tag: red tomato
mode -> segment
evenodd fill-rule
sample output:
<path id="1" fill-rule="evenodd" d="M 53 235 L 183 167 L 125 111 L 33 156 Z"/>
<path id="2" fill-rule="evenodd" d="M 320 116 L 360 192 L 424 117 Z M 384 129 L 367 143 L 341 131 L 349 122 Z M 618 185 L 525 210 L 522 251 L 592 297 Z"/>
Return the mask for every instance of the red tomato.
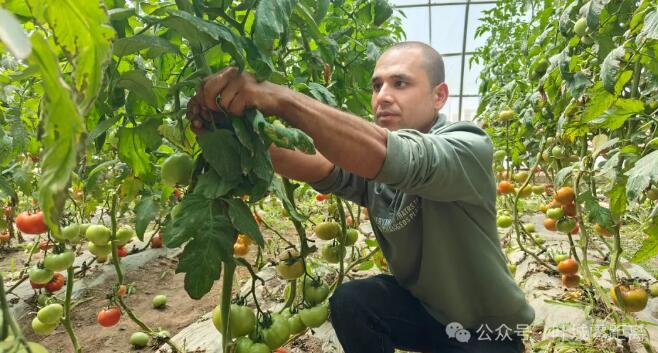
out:
<path id="1" fill-rule="evenodd" d="M 152 238 L 151 243 L 151 247 L 154 248 L 161 248 L 162 246 L 162 238 L 161 238 L 159 233 Z"/>
<path id="2" fill-rule="evenodd" d="M 317 201 L 321 202 L 326 200 L 330 198 L 330 195 L 324 194 L 319 194 L 317 195 L 316 196 L 316 201 Z"/>
<path id="3" fill-rule="evenodd" d="M 52 293 L 60 290 L 64 285 L 66 281 L 64 276 L 63 275 L 59 273 L 54 273 L 53 278 L 50 282 L 45 285 L 46 290 Z"/>
<path id="4" fill-rule="evenodd" d="M 24 233 L 29 234 L 39 234 L 44 233 L 49 230 L 47 226 L 46 226 L 43 213 L 40 211 L 34 214 L 30 214 L 27 212 L 22 213 L 17 216 L 15 222 L 19 230 Z"/>
<path id="5" fill-rule="evenodd" d="M 119 257 L 123 257 L 127 256 L 128 252 L 125 248 L 126 247 L 122 246 L 117 248 L 118 255 Z"/>
<path id="6" fill-rule="evenodd" d="M 97 321 L 101 326 L 105 327 L 109 327 L 113 326 L 119 322 L 121 316 L 121 312 L 119 308 L 115 306 L 107 309 L 105 309 L 99 312 L 97 317 Z"/>

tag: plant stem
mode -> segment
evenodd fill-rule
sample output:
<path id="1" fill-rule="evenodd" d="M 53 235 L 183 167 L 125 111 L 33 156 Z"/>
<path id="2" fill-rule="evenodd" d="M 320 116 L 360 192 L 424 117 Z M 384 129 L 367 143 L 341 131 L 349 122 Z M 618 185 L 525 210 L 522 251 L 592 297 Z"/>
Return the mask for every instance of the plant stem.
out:
<path id="1" fill-rule="evenodd" d="M 80 347 L 76 336 L 72 326 L 71 317 L 71 308 L 72 310 L 71 302 L 74 280 L 74 270 L 72 266 L 67 269 L 67 278 L 65 299 L 64 308 L 64 317 L 62 323 L 70 339 L 73 346 L 74 351 L 78 353 L 82 352 L 82 348 Z"/>
<path id="2" fill-rule="evenodd" d="M 228 345 L 231 339 L 230 334 L 230 326 L 231 324 L 229 319 L 230 303 L 232 292 L 233 279 L 235 270 L 235 263 L 232 261 L 224 261 L 224 272 L 221 297 L 221 317 L 223 325 L 222 340 L 222 348 L 225 353 L 229 353 L 230 350 Z"/>

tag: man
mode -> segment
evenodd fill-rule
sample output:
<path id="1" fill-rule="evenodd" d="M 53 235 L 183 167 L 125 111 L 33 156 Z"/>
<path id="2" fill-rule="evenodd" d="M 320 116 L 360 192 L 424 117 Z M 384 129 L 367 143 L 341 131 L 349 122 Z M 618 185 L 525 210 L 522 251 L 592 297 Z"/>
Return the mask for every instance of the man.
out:
<path id="1" fill-rule="evenodd" d="M 417 351 L 448 352 L 523 352 L 523 343 L 517 333 L 533 321 L 534 313 L 507 269 L 498 238 L 495 217 L 495 181 L 492 170 L 492 146 L 487 134 L 472 123 L 465 122 L 450 124 L 438 113 L 447 100 L 448 93 L 441 56 L 429 46 L 416 42 L 404 42 L 389 48 L 378 60 L 372 78 L 372 108 L 375 115 L 375 124 L 323 104 L 304 95 L 268 82 L 259 83 L 251 76 L 229 68 L 207 79 L 189 105 L 191 117 L 207 116 L 206 109 L 218 111 L 217 96 L 221 108 L 239 116 L 247 107 L 254 107 L 266 114 L 276 115 L 305 132 L 314 140 L 318 153 L 313 155 L 272 147 L 270 152 L 276 172 L 290 178 L 307 182 L 322 193 L 334 193 L 368 208 L 374 231 L 393 276 L 384 275 L 348 282 L 338 287 L 330 300 L 332 323 L 346 353 L 393 352 L 395 348 Z"/>

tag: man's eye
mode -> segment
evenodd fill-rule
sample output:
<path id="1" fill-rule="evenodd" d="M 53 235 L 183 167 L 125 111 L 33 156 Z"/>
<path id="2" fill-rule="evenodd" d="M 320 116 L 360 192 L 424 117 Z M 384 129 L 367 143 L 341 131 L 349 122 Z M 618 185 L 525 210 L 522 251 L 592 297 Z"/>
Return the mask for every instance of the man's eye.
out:
<path id="1" fill-rule="evenodd" d="M 375 91 L 379 91 L 381 88 L 381 84 L 379 83 L 374 83 L 372 86 L 373 90 Z"/>
<path id="2" fill-rule="evenodd" d="M 403 81 L 396 81 L 396 82 L 395 86 L 399 88 L 405 87 L 407 84 L 407 82 Z"/>

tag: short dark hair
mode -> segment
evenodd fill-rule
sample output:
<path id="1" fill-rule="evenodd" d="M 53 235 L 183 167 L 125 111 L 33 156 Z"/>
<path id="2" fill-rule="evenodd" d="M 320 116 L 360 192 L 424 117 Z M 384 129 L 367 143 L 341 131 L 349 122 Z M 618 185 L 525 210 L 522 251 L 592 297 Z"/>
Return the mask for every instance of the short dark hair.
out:
<path id="1" fill-rule="evenodd" d="M 393 45 L 386 50 L 415 48 L 420 49 L 424 60 L 424 66 L 432 87 L 444 82 L 445 80 L 445 70 L 443 58 L 434 48 L 422 42 L 414 41 L 407 41 L 403 42 L 400 42 Z"/>

